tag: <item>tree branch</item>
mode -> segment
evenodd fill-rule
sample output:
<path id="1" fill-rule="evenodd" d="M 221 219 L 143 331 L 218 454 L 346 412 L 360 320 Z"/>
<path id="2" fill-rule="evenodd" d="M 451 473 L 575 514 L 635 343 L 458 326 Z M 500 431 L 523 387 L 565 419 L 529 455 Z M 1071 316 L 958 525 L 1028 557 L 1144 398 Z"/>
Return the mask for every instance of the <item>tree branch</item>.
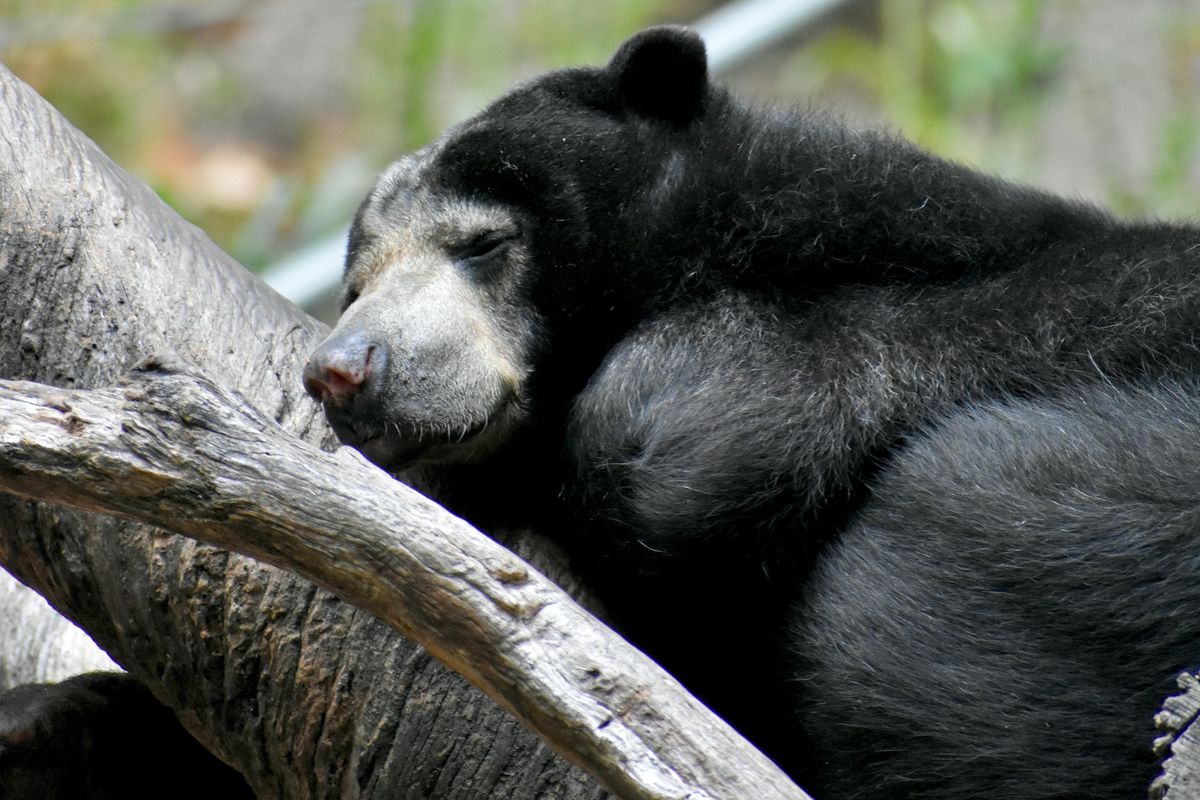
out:
<path id="1" fill-rule="evenodd" d="M 288 572 L 145 525 L 0 493 L 0 564 L 86 631 L 118 663 L 150 688 L 201 742 L 243 773 L 261 800 L 333 800 L 346 797 L 435 796 L 442 800 L 601 800 L 610 796 L 589 775 L 559 758 L 504 710 L 382 622 Z M 121 170 L 28 87 L 0 67 L 0 377 L 71 387 L 110 386 L 146 353 L 177 352 L 224 386 L 233 387 L 290 433 L 314 444 L 333 437 L 317 405 L 305 396 L 298 377 L 306 358 L 328 330 L 274 293 L 165 205 L 150 189 Z M 561 557 L 537 531 L 503 531 L 504 540 L 547 570 L 561 567 Z M 13 643 L 0 639 L 6 657 Z"/>
<path id="2" fill-rule="evenodd" d="M 295 571 L 410 636 L 517 716 L 570 759 L 584 766 L 615 792 L 626 798 L 756 797 L 761 799 L 806 797 L 781 772 L 650 661 L 581 609 L 561 590 L 507 550 L 344 448 L 330 455 L 289 435 L 234 393 L 174 365 L 148 361 L 119 387 L 90 391 L 69 391 L 27 382 L 0 381 L 0 485 L 8 492 L 143 521 Z"/>
<path id="3" fill-rule="evenodd" d="M 1154 741 L 1155 754 L 1164 759 L 1160 772 L 1150 787 L 1150 797 L 1154 800 L 1182 800 L 1200 795 L 1200 676 L 1184 672 L 1176 680 L 1181 693 L 1167 698 L 1154 720 L 1161 735 Z"/>

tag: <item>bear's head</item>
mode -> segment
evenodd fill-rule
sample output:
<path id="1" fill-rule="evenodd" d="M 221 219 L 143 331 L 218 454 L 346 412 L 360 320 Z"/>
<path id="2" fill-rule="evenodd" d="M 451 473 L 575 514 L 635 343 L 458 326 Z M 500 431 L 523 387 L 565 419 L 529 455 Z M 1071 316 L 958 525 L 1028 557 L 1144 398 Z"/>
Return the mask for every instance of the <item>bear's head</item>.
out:
<path id="1" fill-rule="evenodd" d="M 393 472 L 415 465 L 463 464 L 485 460 L 537 420 L 557 420 L 614 343 L 645 314 L 645 304 L 668 290 L 652 269 L 630 269 L 631 263 L 653 263 L 665 239 L 647 236 L 646 225 L 669 232 L 675 227 L 664 215 L 670 198 L 684 191 L 684 164 L 689 145 L 718 94 L 708 83 L 704 45 L 695 33 L 675 26 L 650 29 L 624 43 L 606 67 L 556 71 L 520 87 L 421 150 L 386 169 L 358 211 L 351 231 L 344 280 L 344 313 L 330 337 L 313 353 L 304 373 L 305 387 L 322 402 L 338 437 Z"/>

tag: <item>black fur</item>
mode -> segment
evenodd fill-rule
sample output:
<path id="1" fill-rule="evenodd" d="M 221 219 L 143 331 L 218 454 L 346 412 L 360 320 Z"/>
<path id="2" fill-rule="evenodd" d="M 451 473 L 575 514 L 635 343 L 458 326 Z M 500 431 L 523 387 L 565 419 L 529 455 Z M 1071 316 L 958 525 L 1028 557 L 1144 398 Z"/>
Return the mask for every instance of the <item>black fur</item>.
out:
<path id="1" fill-rule="evenodd" d="M 141 683 L 122 673 L 89 673 L 55 684 L 27 684 L 0 694 L 0 796 L 6 800 L 145 800 L 168 797 L 184 800 L 251 800 L 253 796 L 241 775 L 206 751 L 187 733 L 169 709 L 159 703 Z"/>
<path id="2" fill-rule="evenodd" d="M 1097 386 L 1056 400 L 1014 401 L 970 409 L 955 415 L 902 453 L 880 479 L 860 517 L 828 545 L 792 610 L 789 635 L 798 723 L 821 757 L 805 776 L 818 797 L 1144 797 L 1155 772 L 1148 745 L 1153 736 L 1152 717 L 1172 687 L 1171 674 L 1200 664 L 1200 617 L 1194 612 L 1200 578 L 1200 388 L 1193 384 L 1136 390 Z"/>
<path id="3" fill-rule="evenodd" d="M 627 41 L 607 68 L 554 72 L 514 91 L 431 146 L 410 180 L 435 194 L 507 208 L 532 262 L 519 283 L 531 330 L 538 331 L 519 398 L 523 422 L 489 458 L 466 464 L 387 463 L 485 525 L 515 510 L 558 508 L 571 519 L 577 560 L 604 595 L 619 626 L 801 779 L 832 796 L 1122 797 L 1144 784 L 1152 712 L 1177 670 L 1200 657 L 1200 640 L 1177 612 L 1197 599 L 1190 477 L 1183 444 L 1168 453 L 1153 444 L 1171 424 L 1183 443 L 1191 389 L 1148 393 L 1135 389 L 1171 379 L 1188 388 L 1200 365 L 1193 329 L 1200 310 L 1200 232 L 1190 226 L 1120 221 L 1097 209 L 1010 184 L 938 158 L 892 136 L 851 130 L 813 113 L 750 109 L 707 81 L 700 39 L 682 29 L 660 27 Z M 373 240 L 364 216 L 412 220 L 403 192 L 370 198 L 352 234 L 347 276 L 356 297 Z M 372 379 L 362 386 L 363 399 L 330 410 L 352 443 L 354 427 L 389 429 L 380 399 L 398 385 Z M 380 335 L 350 320 L 331 339 Z M 977 406 L 1000 397 L 1010 406 Z"/>

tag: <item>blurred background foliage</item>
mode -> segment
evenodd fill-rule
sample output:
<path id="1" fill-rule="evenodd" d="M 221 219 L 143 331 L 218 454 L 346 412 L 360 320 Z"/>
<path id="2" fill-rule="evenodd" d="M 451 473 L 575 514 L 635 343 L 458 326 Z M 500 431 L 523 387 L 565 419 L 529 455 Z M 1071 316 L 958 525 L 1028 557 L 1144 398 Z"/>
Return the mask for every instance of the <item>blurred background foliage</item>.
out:
<path id="1" fill-rule="evenodd" d="M 137 174 L 247 266 L 257 268 L 345 224 L 376 170 L 474 111 L 515 81 L 556 66 L 603 62 L 624 37 L 649 23 L 696 20 L 720 4 L 695 0 L 341 0 L 0 0 L 0 61 L 47 98 L 123 166 Z M 853 125 L 890 125 L 939 153 L 1006 175 L 1105 203 L 1127 214 L 1195 215 L 1200 206 L 1200 3 L 1190 0 L 862 0 L 844 3 L 819 21 L 721 76 L 739 91 L 764 102 L 832 106 Z"/>

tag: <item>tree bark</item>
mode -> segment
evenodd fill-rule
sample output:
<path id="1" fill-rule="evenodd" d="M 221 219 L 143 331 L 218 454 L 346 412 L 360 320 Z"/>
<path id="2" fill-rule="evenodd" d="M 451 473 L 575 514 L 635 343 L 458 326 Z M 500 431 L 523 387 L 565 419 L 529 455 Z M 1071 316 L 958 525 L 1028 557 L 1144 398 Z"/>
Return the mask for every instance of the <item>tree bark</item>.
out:
<path id="1" fill-rule="evenodd" d="M 0 643 L 0 693 L 18 685 L 30 683 L 56 682 L 84 672 L 117 670 L 117 666 L 84 632 L 53 611 L 42 597 L 18 582 L 0 568 Z"/>
<path id="2" fill-rule="evenodd" d="M 17 453 L 30 451 L 35 432 L 48 424 L 76 443 L 102 428 L 102 416 L 81 413 L 95 394 L 68 388 L 105 386 L 145 353 L 174 352 L 212 376 L 211 397 L 231 398 L 224 385 L 244 394 L 252 423 L 232 436 L 197 396 L 171 395 L 156 407 L 155 421 L 175 421 L 168 431 L 128 416 L 107 447 L 75 452 L 74 490 L 7 470 L 8 486 L 43 502 L 0 499 L 0 562 L 82 626 L 123 666 L 150 686 L 200 740 L 244 773 L 259 797 L 603 797 L 595 782 L 555 757 L 500 709 L 372 617 L 302 580 L 234 554 L 93 513 L 119 511 L 296 568 L 409 632 L 424 635 L 437 653 L 629 797 L 804 797 L 803 793 L 641 655 L 621 661 L 629 649 L 495 543 L 477 565 L 468 549 L 424 549 L 424 559 L 442 559 L 440 571 L 419 585 L 417 562 L 397 560 L 410 545 L 390 532 L 474 531 L 353 456 L 329 456 L 285 434 L 266 447 L 258 437 L 277 425 L 310 443 L 330 443 L 319 409 L 299 392 L 299 367 L 324 330 L 235 264 L 112 163 L 9 73 L 0 71 L 0 142 L 7 151 L 0 168 L 0 376 L 62 386 L 32 418 L 0 411 Z M 123 455 L 115 442 L 136 440 L 141 450 L 127 465 L 142 466 L 153 454 L 169 456 L 160 472 L 131 469 L 120 483 L 92 493 L 77 513 L 46 502 L 81 502 L 75 491 Z M 322 524 L 291 527 L 286 516 L 264 521 L 253 496 L 292 504 L 301 497 L 287 476 L 323 478 L 306 511 Z M 171 448 L 177 434 L 197 445 L 206 429 L 210 469 L 197 484 L 176 480 L 204 460 Z M 557 571 L 563 563 L 544 538 L 531 534 L 514 538 L 518 551 Z M 221 501 L 230 479 L 218 466 L 246 468 L 251 494 Z M 373 522 L 392 550 L 360 538 Z M 573 650 L 554 635 L 586 643 Z M 115 499 L 147 502 L 134 511 Z M 481 633 L 490 614 L 493 639 Z"/>
<path id="3" fill-rule="evenodd" d="M 121 665 L 149 685 L 203 743 L 244 772 L 261 798 L 598 798 L 608 796 L 588 775 L 564 762 L 504 711 L 383 623 L 290 574 L 152 528 L 5 496 L 0 499 L 0 563 L 86 629 Z M 323 327 L 271 292 L 167 208 L 150 190 L 125 174 L 9 72 L 0 70 L 0 377 L 28 379 L 64 387 L 106 386 L 147 353 L 175 351 L 223 385 L 236 388 L 272 420 L 311 443 L 329 438 L 317 408 L 303 396 L 296 377 L 307 354 L 324 333 Z"/>
<path id="4" fill-rule="evenodd" d="M 162 520 L 166 528 L 297 572 L 411 636 L 624 798 L 720 797 L 799 798 L 803 794 L 773 765 L 652 662 L 578 607 L 564 592 L 499 545 L 346 449 L 328 455 L 290 436 L 235 395 L 177 366 L 151 361 L 121 387 L 84 393 L 24 382 L 0 382 L 0 489 L 104 513 L 115 513 L 146 521 Z"/>
<path id="5" fill-rule="evenodd" d="M 1179 694 L 1168 697 L 1155 720 L 1156 726 L 1162 734 L 1155 742 L 1155 754 L 1164 759 L 1160 773 L 1151 786 L 1150 797 L 1154 800 L 1184 800 L 1200 797 L 1200 676 L 1183 672 L 1178 678 Z"/>

